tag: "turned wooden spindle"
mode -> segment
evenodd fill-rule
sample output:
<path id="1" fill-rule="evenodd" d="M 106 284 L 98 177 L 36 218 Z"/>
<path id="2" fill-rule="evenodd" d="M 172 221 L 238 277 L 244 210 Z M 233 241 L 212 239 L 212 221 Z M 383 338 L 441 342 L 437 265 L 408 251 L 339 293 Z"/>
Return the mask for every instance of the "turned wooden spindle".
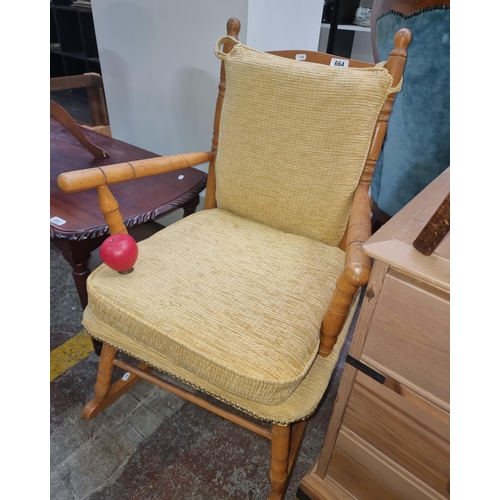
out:
<path id="1" fill-rule="evenodd" d="M 392 111 L 393 104 L 396 94 L 394 93 L 389 95 L 385 102 L 379 115 L 373 135 L 373 139 L 361 177 L 360 182 L 370 183 L 373 175 L 375 166 L 377 162 L 387 131 L 388 119 Z M 407 50 L 412 38 L 412 34 L 409 29 L 403 28 L 396 33 L 394 40 L 394 47 L 390 54 L 386 64 L 386 68 L 393 77 L 393 87 L 397 87 L 401 80 L 406 62 L 407 56 Z"/>
<path id="2" fill-rule="evenodd" d="M 345 276 L 345 271 L 337 278 L 336 287 L 333 294 L 330 305 L 324 318 L 322 324 L 320 339 L 319 355 L 325 357 L 330 354 L 336 342 L 341 329 L 350 307 L 354 295 L 359 287 L 350 285 Z"/>
<path id="3" fill-rule="evenodd" d="M 354 194 L 353 207 L 346 232 L 339 246 L 346 252 L 344 270 L 337 280 L 336 287 L 321 326 L 319 356 L 326 357 L 331 353 L 340 333 L 354 296 L 358 288 L 367 285 L 371 270 L 371 260 L 363 252 L 362 245 L 371 235 L 371 227 L 369 199 L 368 190 L 387 130 L 388 121 L 396 94 L 392 93 L 386 99 L 379 114 L 373 135 L 371 144 L 358 186 Z M 406 29 L 399 30 L 394 39 L 394 47 L 389 56 L 386 67 L 393 77 L 393 87 L 397 87 L 401 80 L 406 62 L 407 50 L 412 36 L 410 30 Z"/>
<path id="4" fill-rule="evenodd" d="M 351 305 L 355 292 L 362 286 L 366 285 L 369 279 L 371 270 L 371 259 L 363 252 L 362 245 L 371 235 L 371 225 L 368 190 L 370 183 L 360 183 L 356 190 L 353 201 L 353 208 L 349 221 L 347 231 L 348 236 L 345 251 L 345 269 L 337 280 L 335 289 L 326 314 L 323 320 L 320 337 L 319 355 L 325 357 L 330 354 L 335 344 Z"/>
<path id="5" fill-rule="evenodd" d="M 107 396 L 110 388 L 114 370 L 114 366 L 112 362 L 117 353 L 116 349 L 106 344 L 104 344 L 101 352 L 100 363 L 98 368 L 97 379 L 95 386 L 96 400 L 100 402 Z"/>
<path id="6" fill-rule="evenodd" d="M 89 420 L 91 419 L 96 408 L 104 401 L 110 390 L 114 372 L 114 368 L 113 361 L 117 354 L 117 349 L 103 343 L 100 357 L 95 388 L 95 398 L 86 405 L 82 413 L 82 418 Z"/>
<path id="7" fill-rule="evenodd" d="M 109 185 L 132 180 L 170 172 L 207 162 L 213 159 L 213 153 L 209 152 L 198 152 L 179 155 L 165 156 L 108 165 L 101 167 L 89 168 L 62 173 L 58 176 L 57 183 L 60 189 L 64 192 L 69 193 L 81 191 L 98 187 L 104 185 Z"/>
<path id="8" fill-rule="evenodd" d="M 204 209 L 210 209 L 217 207 L 215 191 L 216 193 L 215 167 L 216 157 L 218 146 L 219 137 L 220 117 L 226 89 L 226 79 L 224 61 L 221 60 L 220 79 L 214 119 L 212 145 L 212 152 L 215 156 L 210 162 L 208 172 Z M 240 31 L 241 25 L 239 20 L 235 18 L 230 18 L 227 23 L 226 28 L 227 35 L 237 39 Z M 229 53 L 234 45 L 230 43 L 224 43 L 222 51 L 225 53 Z"/>
<path id="9" fill-rule="evenodd" d="M 270 475 L 272 490 L 268 500 L 282 500 L 287 483 L 288 475 L 290 446 L 291 426 L 284 426 L 272 424 L 271 451 L 271 462 Z"/>
<path id="10" fill-rule="evenodd" d="M 107 224 L 111 235 L 118 234 L 129 234 L 123 222 L 123 218 L 120 212 L 118 203 L 106 184 L 97 188 L 99 206 Z"/>

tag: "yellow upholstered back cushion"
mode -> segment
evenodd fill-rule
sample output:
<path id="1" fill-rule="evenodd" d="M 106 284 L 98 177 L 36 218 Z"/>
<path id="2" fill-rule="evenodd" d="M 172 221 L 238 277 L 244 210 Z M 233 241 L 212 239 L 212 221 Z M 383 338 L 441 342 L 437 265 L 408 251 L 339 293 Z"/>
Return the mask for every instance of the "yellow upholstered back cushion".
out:
<path id="1" fill-rule="evenodd" d="M 239 215 L 284 231 L 309 237 L 334 246 L 338 246 L 346 227 L 353 194 L 365 163 L 377 118 L 392 83 L 392 78 L 385 68 L 339 68 L 293 60 L 257 51 L 239 43 L 226 56 L 217 51 L 219 57 L 224 58 L 227 81 L 225 98 L 221 114 L 219 144 L 216 165 L 216 197 L 218 207 Z"/>

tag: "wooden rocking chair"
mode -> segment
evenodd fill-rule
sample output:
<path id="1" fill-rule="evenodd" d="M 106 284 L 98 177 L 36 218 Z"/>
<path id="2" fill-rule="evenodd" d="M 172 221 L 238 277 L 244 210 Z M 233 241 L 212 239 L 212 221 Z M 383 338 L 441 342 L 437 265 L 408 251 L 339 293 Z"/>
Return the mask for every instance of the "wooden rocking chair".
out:
<path id="1" fill-rule="evenodd" d="M 360 246 L 372 234 L 368 191 L 373 170 L 383 141 L 394 96 L 400 87 L 411 33 L 404 29 L 395 36 L 395 47 L 384 67 L 308 51 L 258 52 L 237 41 L 240 24 L 234 17 L 227 22 L 227 34 L 217 42 L 215 53 L 222 61 L 211 151 L 150 159 L 61 174 L 58 186 L 67 193 L 96 187 L 101 208 L 112 235 L 127 232 L 109 185 L 210 162 L 205 209 L 165 228 L 139 244 L 139 256 L 132 272 L 123 275 L 102 264 L 87 280 L 89 303 L 83 314 L 83 326 L 91 336 L 103 343 L 93 400 L 83 410 L 83 419 L 92 419 L 143 378 L 271 440 L 270 499 L 283 499 L 309 417 L 313 414 L 328 385 L 353 314 L 358 289 L 368 282 L 372 264 Z M 212 397 L 204 399 L 151 373 L 154 368 Z M 114 367 L 123 369 L 131 375 L 112 384 Z M 140 361 L 137 366 L 116 356 L 119 350 Z M 221 401 L 239 411 L 231 411 L 216 402 Z"/>

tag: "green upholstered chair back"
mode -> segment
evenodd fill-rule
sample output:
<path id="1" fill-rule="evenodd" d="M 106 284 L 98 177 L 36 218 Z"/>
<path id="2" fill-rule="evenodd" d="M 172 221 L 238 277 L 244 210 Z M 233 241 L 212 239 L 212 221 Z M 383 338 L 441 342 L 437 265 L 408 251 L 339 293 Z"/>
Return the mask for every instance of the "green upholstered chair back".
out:
<path id="1" fill-rule="evenodd" d="M 396 97 L 388 126 L 387 136 L 374 171 L 371 193 L 380 210 L 392 217 L 450 165 L 450 5 L 435 5 L 419 9 L 407 15 L 393 10 L 388 10 L 372 21 L 376 26 L 375 44 L 380 60 L 386 59 L 391 50 L 395 33 L 403 27 L 412 31 L 412 41 L 408 49 L 408 62 L 405 68 L 405 79 L 404 88 Z M 411 9 L 417 2 L 393 2 L 395 8 Z"/>
<path id="2" fill-rule="evenodd" d="M 384 67 L 342 68 L 284 58 L 252 49 L 234 40 L 235 45 L 227 55 L 217 49 L 228 37 L 223 37 L 216 48 L 217 55 L 225 61 L 226 89 L 220 120 L 219 145 L 215 170 L 217 207 L 283 231 L 305 236 L 336 247 L 340 243 L 348 220 L 353 195 L 365 163 L 378 115 L 386 98 L 391 91 L 392 78 Z"/>

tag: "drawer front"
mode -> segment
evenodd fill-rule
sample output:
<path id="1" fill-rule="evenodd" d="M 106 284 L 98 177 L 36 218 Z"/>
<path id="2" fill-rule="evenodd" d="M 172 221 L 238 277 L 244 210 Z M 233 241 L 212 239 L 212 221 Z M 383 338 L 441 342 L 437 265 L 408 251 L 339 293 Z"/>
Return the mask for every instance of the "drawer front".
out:
<path id="1" fill-rule="evenodd" d="M 339 432 L 334 451 L 331 457 L 327 474 L 331 480 L 347 491 L 353 499 L 360 500 L 422 500 L 439 499 L 444 500 L 442 496 L 414 477 L 408 474 L 369 445 L 347 428 L 342 427 Z"/>
<path id="2" fill-rule="evenodd" d="M 376 306 L 363 350 L 363 355 L 388 368 L 410 382 L 409 386 L 416 387 L 428 392 L 449 405 L 450 399 L 450 316 L 449 297 L 391 269 L 386 275 Z"/>
<path id="3" fill-rule="evenodd" d="M 450 477 L 450 429 L 445 417 L 440 419 L 404 398 L 395 392 L 362 373 L 358 371 L 343 419 L 343 425 L 352 431 L 363 440 L 443 496 L 448 498 L 448 484 Z"/>

